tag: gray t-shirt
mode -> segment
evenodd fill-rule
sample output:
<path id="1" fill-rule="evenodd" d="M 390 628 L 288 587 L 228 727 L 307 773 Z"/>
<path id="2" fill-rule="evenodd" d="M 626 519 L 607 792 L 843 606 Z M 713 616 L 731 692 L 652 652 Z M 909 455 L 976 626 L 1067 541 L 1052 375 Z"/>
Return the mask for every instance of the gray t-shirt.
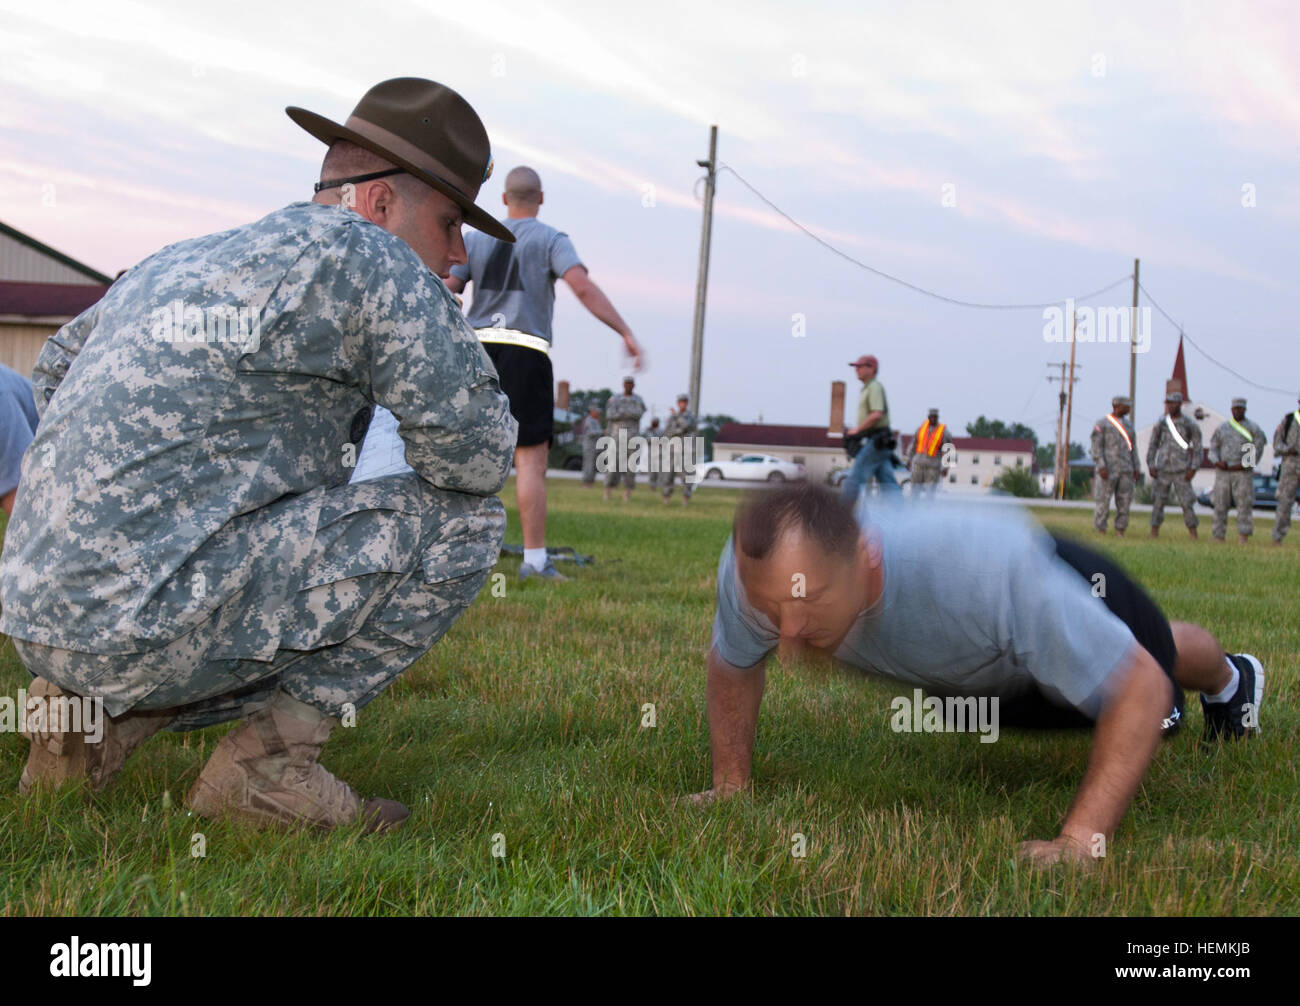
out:
<path id="1" fill-rule="evenodd" d="M 4 496 L 15 489 L 20 482 L 21 464 L 24 453 L 33 441 L 38 419 L 32 382 L 7 366 L 0 364 L 0 496 Z"/>
<path id="2" fill-rule="evenodd" d="M 472 304 L 468 313 L 468 321 L 473 328 L 498 327 L 513 329 L 551 340 L 555 280 L 581 262 L 568 235 L 534 218 L 507 218 L 500 221 L 517 237 L 514 244 L 500 241 L 478 231 L 470 231 L 465 237 L 469 264 L 453 266 L 450 274 L 474 285 Z"/>
<path id="3" fill-rule="evenodd" d="M 1025 516 L 951 504 L 938 507 L 874 506 L 870 516 L 882 539 L 884 593 L 871 610 L 862 612 L 834 656 L 857 668 L 922 687 L 938 695 L 994 695 L 1008 699 L 1036 688 L 1055 704 L 1074 707 L 1094 719 L 1099 712 L 1108 678 L 1123 664 L 1135 642 L 1131 630 L 1094 595 L 1092 584 L 1057 556 L 1050 536 Z M 713 644 L 726 662 L 742 669 L 756 664 L 778 645 L 777 628 L 747 602 L 735 572 L 733 545 L 729 539 L 720 559 Z"/>

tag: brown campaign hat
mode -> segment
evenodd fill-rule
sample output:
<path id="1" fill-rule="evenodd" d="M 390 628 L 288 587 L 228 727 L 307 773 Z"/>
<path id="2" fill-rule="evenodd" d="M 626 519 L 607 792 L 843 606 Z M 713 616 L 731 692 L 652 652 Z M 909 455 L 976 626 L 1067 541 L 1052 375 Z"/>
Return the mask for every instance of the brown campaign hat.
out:
<path id="1" fill-rule="evenodd" d="M 420 78 L 404 77 L 381 82 L 367 91 L 343 125 L 294 105 L 285 109 L 291 120 L 327 145 L 339 139 L 347 140 L 386 159 L 455 201 L 463 210 L 466 223 L 502 241 L 514 242 L 513 233 L 474 203 L 481 186 L 492 173 L 493 163 L 488 135 L 478 115 L 462 96 L 442 84 Z"/>

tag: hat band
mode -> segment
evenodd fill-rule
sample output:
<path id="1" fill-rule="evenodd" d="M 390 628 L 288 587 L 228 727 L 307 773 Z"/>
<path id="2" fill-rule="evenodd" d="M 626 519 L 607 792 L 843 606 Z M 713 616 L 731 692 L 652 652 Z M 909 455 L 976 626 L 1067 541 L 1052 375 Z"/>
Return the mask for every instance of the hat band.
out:
<path id="1" fill-rule="evenodd" d="M 468 185 L 426 151 L 384 128 L 353 115 L 344 123 L 345 127 L 434 177 L 472 203 L 477 195 L 478 187 Z"/>

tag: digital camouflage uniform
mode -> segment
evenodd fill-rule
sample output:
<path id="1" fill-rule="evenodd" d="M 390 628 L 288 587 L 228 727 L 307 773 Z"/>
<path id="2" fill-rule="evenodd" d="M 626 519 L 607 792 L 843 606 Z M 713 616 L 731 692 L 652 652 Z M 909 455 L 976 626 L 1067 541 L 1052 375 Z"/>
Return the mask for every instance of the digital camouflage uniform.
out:
<path id="1" fill-rule="evenodd" d="M 660 419 L 654 418 L 644 434 L 651 445 L 655 444 L 664 435 L 660 428 Z M 661 470 L 658 464 L 650 464 L 647 474 L 647 480 L 652 491 L 662 485 Z"/>
<path id="2" fill-rule="evenodd" d="M 1212 532 L 1215 539 L 1225 539 L 1229 507 L 1236 507 L 1236 521 L 1238 534 L 1248 536 L 1253 533 L 1254 465 L 1258 463 L 1267 444 L 1267 438 L 1261 427 L 1244 417 L 1238 424 L 1248 432 L 1247 437 L 1234 428 L 1231 421 L 1222 424 L 1214 431 L 1208 453 L 1210 464 L 1225 463 L 1238 470 L 1216 470 L 1212 497 L 1214 509 Z M 1246 467 L 1245 462 L 1254 460 L 1252 465 Z M 1250 455 L 1249 447 L 1253 447 L 1253 460 Z"/>
<path id="3" fill-rule="evenodd" d="M 691 497 L 694 487 L 694 473 L 685 471 L 686 458 L 683 438 L 692 437 L 696 433 L 697 421 L 694 412 L 688 409 L 671 413 L 664 427 L 664 448 L 662 452 L 660 483 L 664 500 L 670 498 L 673 492 L 675 483 L 680 477 L 683 487 L 683 495 L 687 500 Z M 700 459 L 692 450 L 691 456 L 697 465 Z"/>
<path id="4" fill-rule="evenodd" d="M 365 704 L 435 643 L 477 594 L 497 557 L 506 522 L 497 493 L 508 475 L 517 430 L 493 367 L 450 294 L 406 243 L 347 209 L 297 202 L 247 226 L 171 245 L 134 267 L 96 304 L 48 339 L 33 374 L 42 416 L 0 562 L 0 630 L 10 635 L 28 670 L 78 694 L 102 697 L 107 713 L 181 707 L 171 729 L 191 729 L 242 715 L 277 688 L 333 717 Z M 412 472 L 349 485 L 351 468 L 372 402 L 396 415 Z M 212 323 L 223 307 L 248 307 L 257 328 L 233 334 Z M 175 342 L 167 318 L 187 315 L 192 327 Z"/>
<path id="5" fill-rule="evenodd" d="M 625 438 L 629 445 L 627 449 L 631 454 L 631 440 L 639 434 L 641 417 L 647 409 L 641 397 L 634 392 L 629 394 L 616 393 L 608 399 L 605 412 L 607 424 L 606 435 L 613 439 L 615 451 L 613 456 L 617 459 L 617 451 L 619 431 L 624 431 Z M 617 484 L 621 476 L 626 489 L 631 490 L 635 485 L 635 472 L 631 470 L 631 464 L 627 465 L 628 471 L 620 473 L 616 463 L 606 475 L 606 488 L 611 488 Z"/>
<path id="6" fill-rule="evenodd" d="M 1197 528 L 1199 523 L 1195 510 L 1195 495 L 1186 475 L 1189 470 L 1195 472 L 1199 466 L 1202 453 L 1202 437 L 1198 424 L 1182 413 L 1175 419 L 1167 414 L 1154 426 L 1147 451 L 1146 464 L 1152 479 L 1152 500 L 1151 527 L 1156 528 L 1162 524 L 1165 503 L 1171 493 L 1182 508 L 1185 526 L 1190 529 Z M 1171 425 L 1187 446 L 1181 448 L 1170 429 Z"/>
<path id="7" fill-rule="evenodd" d="M 603 425 L 599 419 L 589 416 L 584 418 L 581 437 L 583 456 L 582 479 L 584 485 L 594 485 L 596 473 L 596 459 L 598 451 L 598 442 L 603 433 Z"/>
<path id="8" fill-rule="evenodd" d="M 1096 501 L 1094 527 L 1103 533 L 1106 529 L 1112 493 L 1115 501 L 1115 528 L 1118 533 L 1126 530 L 1135 486 L 1134 473 L 1140 470 L 1133 425 L 1126 416 L 1121 420 L 1112 413 L 1096 422 L 1091 435 L 1091 456 L 1096 468 L 1094 493 Z M 1127 435 L 1127 441 L 1111 421 L 1121 423 Z M 1108 478 L 1101 478 L 1101 468 L 1107 469 Z"/>
<path id="9" fill-rule="evenodd" d="M 1275 431 L 1272 448 L 1280 461 L 1280 465 L 1277 500 L 1278 504 L 1272 540 L 1280 542 L 1289 530 L 1292 510 L 1295 504 L 1297 488 L 1300 484 L 1300 408 L 1286 415 Z"/>
<path id="10" fill-rule="evenodd" d="M 924 437 L 928 448 L 936 427 L 927 419 L 926 423 L 918 430 L 909 443 L 902 460 L 910 471 L 913 498 L 917 498 L 923 494 L 934 496 L 942 479 L 943 453 L 945 446 L 952 443 L 952 438 L 946 424 L 936 424 L 943 427 L 943 433 L 935 454 L 921 453 L 918 449 L 919 441 Z"/>

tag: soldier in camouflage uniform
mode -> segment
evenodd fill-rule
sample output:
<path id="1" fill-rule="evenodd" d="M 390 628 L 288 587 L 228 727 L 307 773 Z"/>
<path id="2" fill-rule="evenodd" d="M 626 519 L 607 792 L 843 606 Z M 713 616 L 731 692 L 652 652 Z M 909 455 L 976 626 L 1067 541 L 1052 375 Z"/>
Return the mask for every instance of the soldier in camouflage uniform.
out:
<path id="1" fill-rule="evenodd" d="M 1132 423 L 1125 418 L 1131 408 L 1131 400 L 1126 396 L 1116 396 L 1112 401 L 1112 412 L 1098 421 L 1091 434 L 1091 456 L 1096 469 L 1095 484 L 1096 504 L 1094 526 L 1098 533 L 1106 534 L 1111 494 L 1115 500 L 1115 531 L 1122 536 L 1128 526 L 1130 509 L 1136 480 L 1140 477 L 1140 468 Z"/>
<path id="2" fill-rule="evenodd" d="M 1297 488 L 1300 484 L 1300 408 L 1285 415 L 1275 431 L 1273 442 L 1273 448 L 1280 461 L 1278 492 L 1278 503 L 1273 534 L 1273 543 L 1280 546 L 1290 526 L 1292 510 L 1295 506 Z"/>
<path id="3" fill-rule="evenodd" d="M 939 409 L 933 408 L 928 411 L 927 420 L 912 438 L 904 454 L 903 464 L 910 469 L 910 473 L 913 499 L 920 499 L 924 494 L 933 498 L 946 471 L 943 467 L 943 450 L 953 442 L 947 427 L 939 422 Z"/>
<path id="4" fill-rule="evenodd" d="M 676 481 L 680 476 L 683 486 L 682 506 L 688 505 L 695 485 L 695 473 L 685 471 L 686 460 L 685 439 L 695 435 L 697 424 L 695 414 L 689 408 L 689 394 L 683 393 L 677 397 L 677 411 L 671 413 L 665 427 L 664 435 L 667 439 L 664 452 L 661 479 L 663 503 L 668 504 Z M 698 465 L 699 458 L 692 451 L 691 456 Z"/>
<path id="5" fill-rule="evenodd" d="M 622 477 L 624 488 L 623 501 L 628 502 L 635 484 L 635 474 L 631 464 L 622 465 L 627 471 L 619 471 L 620 464 L 618 460 L 619 434 L 622 430 L 629 461 L 633 452 L 632 438 L 639 436 L 641 416 L 646 412 L 645 402 L 634 391 L 635 379 L 629 375 L 623 380 L 623 393 L 610 396 L 606 404 L 607 436 L 611 438 L 613 450 L 609 453 L 615 462 L 610 467 L 606 477 L 604 499 L 609 500 L 614 487 Z"/>
<path id="6" fill-rule="evenodd" d="M 1268 442 L 1264 430 L 1246 418 L 1246 398 L 1233 398 L 1231 407 L 1232 417 L 1214 432 L 1208 454 L 1209 461 L 1217 469 L 1213 491 L 1214 516 L 1212 522 L 1212 534 L 1216 541 L 1225 541 L 1228 510 L 1235 505 L 1237 512 L 1236 520 L 1240 544 L 1246 544 L 1253 531 L 1254 471 Z"/>
<path id="7" fill-rule="evenodd" d="M 603 423 L 601 419 L 599 406 L 593 403 L 589 406 L 588 415 L 583 419 L 582 434 L 583 463 L 582 474 L 582 484 L 584 488 L 592 488 L 595 482 L 598 442 L 603 433 Z"/>
<path id="8" fill-rule="evenodd" d="M 662 432 L 660 428 L 660 418 L 654 417 L 644 434 L 648 443 L 653 446 L 661 444 Z M 662 484 L 661 471 L 668 471 L 667 467 L 662 469 L 660 464 L 650 464 L 647 476 L 649 486 L 652 491 Z"/>
<path id="9" fill-rule="evenodd" d="M 1202 439 L 1199 426 L 1181 412 L 1182 394 L 1175 391 L 1166 395 L 1166 417 L 1153 428 L 1146 459 L 1148 469 L 1153 481 L 1152 489 L 1151 538 L 1158 537 L 1166 500 L 1171 491 L 1182 507 L 1185 525 L 1194 540 L 1198 537 L 1198 518 L 1194 510 L 1195 498 L 1190 483 L 1199 467 L 1202 450 Z"/>
<path id="10" fill-rule="evenodd" d="M 366 800 L 318 764 L 319 753 L 334 726 L 366 705 L 437 641 L 477 595 L 497 557 L 506 524 L 498 493 L 508 475 L 517 429 L 491 363 L 439 276 L 464 257 L 461 221 L 486 229 L 495 222 L 472 202 L 491 162 L 487 135 L 473 109 L 456 92 L 429 81 L 406 78 L 380 83 L 363 97 L 345 128 L 299 108 L 287 110 L 294 120 L 329 145 L 315 201 L 294 203 L 246 226 L 169 246 L 129 270 L 100 301 L 48 339 L 33 374 L 42 416 L 0 562 L 1 627 L 36 680 L 31 694 L 53 698 L 69 693 L 101 700 L 108 719 L 98 744 L 68 724 L 25 729 L 32 746 L 19 788 L 82 778 L 97 790 L 113 779 L 133 747 L 161 728 L 186 731 L 244 716 L 246 723 L 223 737 L 186 799 L 196 813 L 268 824 L 395 826 L 409 813 L 396 800 Z M 358 439 L 375 402 L 397 416 L 411 472 L 350 484 Z"/>

